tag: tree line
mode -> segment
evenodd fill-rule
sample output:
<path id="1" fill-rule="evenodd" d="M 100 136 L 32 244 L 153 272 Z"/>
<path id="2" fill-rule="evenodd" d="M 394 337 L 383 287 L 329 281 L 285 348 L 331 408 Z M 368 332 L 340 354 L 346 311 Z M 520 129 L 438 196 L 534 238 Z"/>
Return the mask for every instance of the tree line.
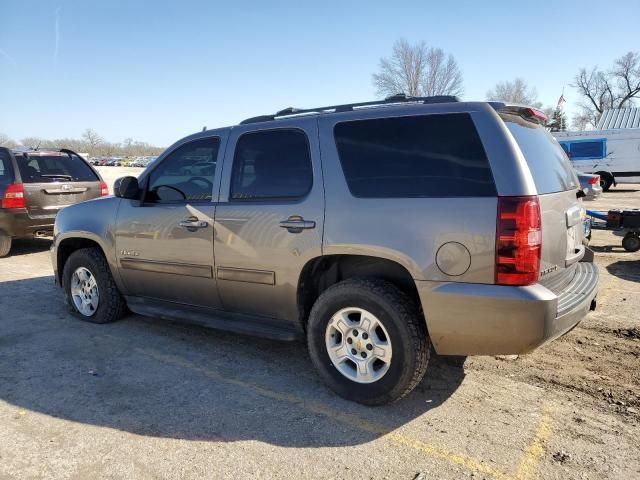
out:
<path id="1" fill-rule="evenodd" d="M 88 127 L 82 134 L 80 138 L 63 138 L 50 140 L 37 137 L 26 137 L 16 141 L 4 134 L 0 133 L 0 146 L 4 146 L 12 148 L 21 147 L 34 149 L 43 148 L 67 148 L 75 151 L 79 153 L 88 153 L 90 157 L 125 157 L 148 156 L 159 155 L 164 149 L 164 147 L 157 147 L 141 141 L 136 141 L 132 138 L 127 138 L 120 142 L 108 142 L 94 130 Z"/>
<path id="2" fill-rule="evenodd" d="M 394 44 L 390 56 L 381 58 L 378 71 L 371 76 L 378 95 L 384 97 L 402 92 L 410 96 L 454 95 L 459 97 L 464 92 L 462 72 L 453 55 L 445 53 L 442 49 L 429 46 L 423 41 L 412 44 L 402 38 Z M 602 69 L 596 66 L 589 69 L 581 68 L 575 76 L 570 86 L 576 90 L 580 98 L 578 113 L 572 118 L 572 127 L 579 130 L 595 126 L 603 112 L 607 109 L 630 107 L 634 105 L 634 100 L 640 97 L 640 54 L 636 52 L 630 52 L 614 60 L 612 68 Z M 518 78 L 508 81 L 500 82 L 487 92 L 486 99 L 529 105 L 543 110 L 551 120 L 547 125 L 553 130 L 567 130 L 567 120 L 560 101 L 556 106 L 545 106 L 539 101 L 536 89 L 528 85 L 524 79 Z"/>

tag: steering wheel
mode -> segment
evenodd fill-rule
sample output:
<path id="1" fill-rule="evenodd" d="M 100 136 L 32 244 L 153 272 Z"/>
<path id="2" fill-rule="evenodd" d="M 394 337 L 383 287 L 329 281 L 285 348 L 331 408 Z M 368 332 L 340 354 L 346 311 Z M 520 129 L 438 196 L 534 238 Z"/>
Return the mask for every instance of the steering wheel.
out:
<path id="1" fill-rule="evenodd" d="M 202 182 L 200 183 L 205 185 L 203 186 L 211 191 L 213 188 L 213 183 L 209 180 L 207 178 L 200 176 L 196 176 L 198 177 L 191 177 L 187 182 L 187 183 L 191 183 L 198 184 L 198 182 Z"/>

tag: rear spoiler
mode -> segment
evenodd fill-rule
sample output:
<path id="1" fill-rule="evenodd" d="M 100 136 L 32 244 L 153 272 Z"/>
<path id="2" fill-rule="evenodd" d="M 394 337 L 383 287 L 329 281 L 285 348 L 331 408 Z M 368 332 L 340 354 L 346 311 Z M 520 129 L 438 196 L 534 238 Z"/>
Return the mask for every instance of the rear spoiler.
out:
<path id="1" fill-rule="evenodd" d="M 522 117 L 527 120 L 545 126 L 549 118 L 540 110 L 529 106 L 513 104 L 507 104 L 503 102 L 487 102 L 498 112 L 514 114 Z"/>

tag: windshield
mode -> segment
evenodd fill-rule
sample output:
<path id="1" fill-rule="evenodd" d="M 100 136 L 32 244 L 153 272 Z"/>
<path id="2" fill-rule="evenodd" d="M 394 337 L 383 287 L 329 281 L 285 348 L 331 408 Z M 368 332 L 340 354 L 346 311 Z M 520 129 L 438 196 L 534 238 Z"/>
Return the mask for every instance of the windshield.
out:
<path id="1" fill-rule="evenodd" d="M 43 153 L 19 155 L 16 158 L 23 182 L 28 183 L 56 182 L 67 181 L 76 181 L 89 182 L 98 181 L 98 177 L 84 161 L 76 155 L 72 155 L 65 153 L 51 152 L 53 153 Z"/>
<path id="2" fill-rule="evenodd" d="M 552 135 L 543 127 L 528 121 L 519 116 L 510 114 L 499 114 L 518 144 L 528 164 L 539 194 L 544 194 L 570 190 L 578 188 L 578 181 L 569 160 L 564 151 Z"/>

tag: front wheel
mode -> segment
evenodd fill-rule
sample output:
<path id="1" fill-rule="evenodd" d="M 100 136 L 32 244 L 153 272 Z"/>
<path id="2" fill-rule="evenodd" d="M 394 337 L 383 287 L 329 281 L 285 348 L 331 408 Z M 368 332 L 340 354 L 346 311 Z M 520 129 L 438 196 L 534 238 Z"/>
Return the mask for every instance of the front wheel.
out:
<path id="1" fill-rule="evenodd" d="M 414 301 L 391 283 L 376 279 L 350 279 L 334 285 L 325 291 L 314 304 L 309 319 L 307 333 L 310 355 L 316 368 L 331 389 L 346 399 L 368 405 L 381 405 L 395 401 L 405 396 L 418 384 L 425 374 L 430 354 L 431 347 L 425 324 Z"/>
<path id="2" fill-rule="evenodd" d="M 68 259 L 63 268 L 62 283 L 66 301 L 72 313 L 82 320 L 93 323 L 107 323 L 115 321 L 123 316 L 126 308 L 124 299 L 118 290 L 113 279 L 109 266 L 101 251 L 97 248 L 84 248 L 73 252 Z"/>

